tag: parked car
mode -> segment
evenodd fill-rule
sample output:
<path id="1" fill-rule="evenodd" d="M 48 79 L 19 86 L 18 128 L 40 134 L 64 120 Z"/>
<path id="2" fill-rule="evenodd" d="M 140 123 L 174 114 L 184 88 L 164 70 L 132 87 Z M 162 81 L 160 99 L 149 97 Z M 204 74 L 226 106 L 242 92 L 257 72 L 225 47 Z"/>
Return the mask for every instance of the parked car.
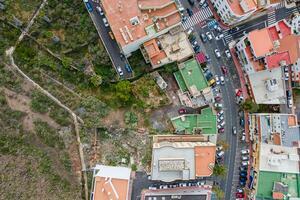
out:
<path id="1" fill-rule="evenodd" d="M 193 47 L 195 52 L 195 53 L 199 53 L 201 50 L 199 45 L 197 45 Z"/>
<path id="2" fill-rule="evenodd" d="M 288 66 L 284 66 L 284 72 L 288 72 L 289 71 Z"/>
<path id="3" fill-rule="evenodd" d="M 240 171 L 247 171 L 248 169 L 248 168 L 244 166 L 240 166 L 242 167 L 239 167 Z"/>
<path id="4" fill-rule="evenodd" d="M 193 41 L 191 41 L 192 46 L 194 47 L 198 46 L 201 47 L 197 44 L 199 43 L 195 40 Z"/>
<path id="5" fill-rule="evenodd" d="M 287 104 L 288 102 L 288 108 L 291 108 L 293 104 L 291 97 L 290 100 L 289 98 Z"/>
<path id="6" fill-rule="evenodd" d="M 240 186 L 244 187 L 246 184 L 246 182 L 242 181 L 239 182 Z"/>
<path id="7" fill-rule="evenodd" d="M 224 156 L 224 151 L 221 151 L 216 153 L 217 158 L 220 158 Z"/>
<path id="8" fill-rule="evenodd" d="M 225 121 L 222 121 L 219 125 L 222 127 L 226 126 L 225 125 Z"/>
<path id="9" fill-rule="evenodd" d="M 218 40 L 219 40 L 223 38 L 224 36 L 224 34 L 220 34 L 215 37 L 217 41 Z"/>
<path id="10" fill-rule="evenodd" d="M 247 156 L 241 156 L 241 160 L 244 161 L 248 161 L 249 159 L 249 157 Z"/>
<path id="11" fill-rule="evenodd" d="M 101 7 L 99 6 L 97 6 L 96 9 L 101 16 L 105 14 L 104 13 Z"/>
<path id="12" fill-rule="evenodd" d="M 189 15 L 190 18 L 193 14 L 193 11 L 189 8 L 185 9 L 187 10 L 187 14 Z"/>
<path id="13" fill-rule="evenodd" d="M 223 148 L 223 146 L 221 145 L 217 146 L 216 149 L 217 151 L 221 151 Z"/>
<path id="14" fill-rule="evenodd" d="M 203 43 L 207 42 L 208 39 L 206 35 L 202 33 L 203 34 L 200 34 L 201 39 Z"/>
<path id="15" fill-rule="evenodd" d="M 200 0 L 199 5 L 201 8 L 206 2 L 206 0 Z"/>
<path id="16" fill-rule="evenodd" d="M 242 177 L 247 177 L 247 172 L 241 172 L 238 174 Z"/>
<path id="17" fill-rule="evenodd" d="M 250 153 L 249 149 L 243 149 L 242 151 L 241 149 L 241 154 L 245 155 Z"/>
<path id="18" fill-rule="evenodd" d="M 216 96 L 215 99 L 215 101 L 219 102 L 223 99 L 219 96 Z"/>
<path id="19" fill-rule="evenodd" d="M 183 15 L 181 19 L 182 21 L 183 22 L 184 22 L 188 19 L 187 16 Z"/>
<path id="20" fill-rule="evenodd" d="M 247 177 L 241 177 L 240 175 L 240 179 L 239 177 L 240 181 L 242 181 L 246 182 L 247 181 Z"/>
<path id="21" fill-rule="evenodd" d="M 226 76 L 228 74 L 228 70 L 227 67 L 223 66 L 221 66 L 221 70 L 224 75 Z"/>
<path id="22" fill-rule="evenodd" d="M 249 165 L 249 161 L 242 161 L 241 164 L 243 166 L 248 166 Z"/>
<path id="23" fill-rule="evenodd" d="M 91 4 L 89 4 L 91 3 L 87 1 L 86 3 L 85 1 L 86 6 L 88 11 L 91 12 L 93 11 L 93 8 Z"/>
<path id="24" fill-rule="evenodd" d="M 213 39 L 212 34 L 210 32 L 206 32 L 206 35 L 209 41 Z"/>
<path id="25" fill-rule="evenodd" d="M 244 125 L 244 118 L 242 116 L 240 119 L 240 126 L 244 127 L 245 123 Z"/>
<path id="26" fill-rule="evenodd" d="M 232 128 L 232 132 L 235 136 L 237 132 L 237 131 L 235 126 L 233 126 Z"/>
<path id="27" fill-rule="evenodd" d="M 222 108 L 224 106 L 220 103 L 216 103 L 213 105 L 217 108 Z"/>
<path id="28" fill-rule="evenodd" d="M 188 1 L 191 6 L 194 6 L 195 3 L 194 0 L 188 0 Z"/>
<path id="29" fill-rule="evenodd" d="M 187 110 L 183 108 L 180 108 L 178 111 L 179 114 L 186 114 L 187 112 Z"/>
<path id="30" fill-rule="evenodd" d="M 285 79 L 287 82 L 289 79 L 289 73 L 287 72 L 284 73 Z"/>
<path id="31" fill-rule="evenodd" d="M 222 110 L 220 110 L 217 114 L 218 117 L 224 114 L 224 111 Z"/>
<path id="32" fill-rule="evenodd" d="M 292 91 L 291 90 L 287 90 L 286 93 L 288 99 L 291 98 L 292 94 Z"/>
<path id="33" fill-rule="evenodd" d="M 119 67 L 118 65 L 117 70 L 120 76 L 123 76 L 124 74 L 120 66 Z"/>
<path id="34" fill-rule="evenodd" d="M 225 85 L 225 80 L 224 76 L 220 76 L 220 81 L 221 85 Z"/>
<path id="35" fill-rule="evenodd" d="M 104 17 L 103 16 L 102 20 L 104 24 L 105 27 L 109 27 L 109 25 L 107 19 Z"/>
<path id="36" fill-rule="evenodd" d="M 215 75 L 215 80 L 217 85 L 221 84 L 220 83 L 220 80 L 218 75 Z"/>
<path id="37" fill-rule="evenodd" d="M 244 142 L 246 139 L 247 138 L 243 135 L 241 138 L 241 142 L 242 140 Z"/>
<path id="38" fill-rule="evenodd" d="M 193 31 L 194 30 L 193 27 L 192 27 L 188 29 L 187 34 L 190 35 Z"/>
<path id="39" fill-rule="evenodd" d="M 245 197 L 243 193 L 236 193 L 236 198 L 244 198 Z"/>
<path id="40" fill-rule="evenodd" d="M 229 50 L 225 50 L 225 54 L 228 59 L 232 58 L 231 57 L 231 54 Z"/>
<path id="41" fill-rule="evenodd" d="M 210 56 L 206 54 L 205 56 L 206 60 L 206 61 L 208 64 L 211 60 Z"/>
<path id="42" fill-rule="evenodd" d="M 234 27 L 230 29 L 229 32 L 231 34 L 240 30 L 240 28 L 238 27 Z"/>
<path id="43" fill-rule="evenodd" d="M 221 116 L 217 118 L 217 122 L 220 123 L 224 120 L 224 115 L 221 115 Z"/>
<path id="44" fill-rule="evenodd" d="M 125 66 L 125 68 L 128 73 L 132 73 L 132 70 L 129 64 L 126 63 Z"/>
<path id="45" fill-rule="evenodd" d="M 215 49 L 214 51 L 217 58 L 220 58 L 221 56 L 219 49 Z"/>
<path id="46" fill-rule="evenodd" d="M 243 193 L 244 192 L 242 188 L 237 188 L 236 192 L 239 193 Z"/>
<path id="47" fill-rule="evenodd" d="M 218 133 L 224 133 L 225 131 L 225 129 L 223 128 L 219 128 L 218 131 Z"/>

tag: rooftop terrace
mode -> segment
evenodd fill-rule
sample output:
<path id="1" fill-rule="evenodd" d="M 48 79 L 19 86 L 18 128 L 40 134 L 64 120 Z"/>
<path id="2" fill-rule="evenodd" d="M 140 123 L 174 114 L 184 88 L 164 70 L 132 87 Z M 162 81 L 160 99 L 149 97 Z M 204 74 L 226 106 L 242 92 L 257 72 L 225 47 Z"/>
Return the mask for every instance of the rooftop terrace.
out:
<path id="1" fill-rule="evenodd" d="M 206 108 L 201 110 L 201 114 L 192 114 L 182 115 L 171 119 L 173 125 L 177 132 L 182 132 L 182 131 L 189 134 L 194 133 L 196 130 L 200 130 L 201 134 L 216 134 L 217 130 L 216 125 L 216 116 L 213 112 L 211 108 Z"/>
<path id="2" fill-rule="evenodd" d="M 300 178 L 299 174 L 290 174 L 274 172 L 270 172 L 260 171 L 259 174 L 258 189 L 256 195 L 256 199 L 260 200 L 261 199 L 273 199 L 273 195 L 274 183 L 277 182 L 281 182 L 287 185 L 288 185 L 288 192 L 291 196 L 292 197 L 300 197 Z"/>

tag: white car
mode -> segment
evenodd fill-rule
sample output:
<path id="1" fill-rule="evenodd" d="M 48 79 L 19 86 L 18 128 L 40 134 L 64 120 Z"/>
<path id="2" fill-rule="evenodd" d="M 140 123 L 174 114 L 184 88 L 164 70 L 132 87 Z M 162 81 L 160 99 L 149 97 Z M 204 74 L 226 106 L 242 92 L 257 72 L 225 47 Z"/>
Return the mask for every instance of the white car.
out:
<path id="1" fill-rule="evenodd" d="M 215 80 L 217 85 L 221 84 L 220 83 L 220 80 L 218 75 L 215 75 Z"/>
<path id="2" fill-rule="evenodd" d="M 288 99 L 288 108 L 291 108 L 293 104 L 292 99 Z"/>
<path id="3" fill-rule="evenodd" d="M 247 166 L 251 163 L 248 161 L 242 161 L 241 164 L 243 166 Z"/>
<path id="4" fill-rule="evenodd" d="M 193 32 L 193 27 L 191 27 L 187 32 L 188 36 L 189 35 Z"/>
<path id="5" fill-rule="evenodd" d="M 244 154 L 249 154 L 250 153 L 249 149 L 243 149 L 242 151 L 241 149 L 241 154 L 246 155 Z"/>
<path id="6" fill-rule="evenodd" d="M 231 54 L 229 50 L 225 50 L 225 54 L 228 59 L 232 58 L 231 57 Z"/>
<path id="7" fill-rule="evenodd" d="M 206 32 L 206 35 L 209 41 L 213 39 L 212 34 L 210 32 Z"/>
<path id="8" fill-rule="evenodd" d="M 224 111 L 222 110 L 218 112 L 217 115 L 218 117 L 224 114 Z"/>
<path id="9" fill-rule="evenodd" d="M 118 65 L 117 70 L 120 76 L 123 76 L 124 73 L 123 72 L 120 66 L 119 67 Z"/>
<path id="10" fill-rule="evenodd" d="M 223 127 L 225 126 L 225 122 L 224 120 L 221 124 L 220 122 L 220 126 Z"/>
<path id="11" fill-rule="evenodd" d="M 89 2 L 89 0 L 84 0 L 85 3 Z"/>
<path id="12" fill-rule="evenodd" d="M 216 36 L 216 40 L 219 40 L 223 38 L 224 36 L 224 34 L 220 34 Z"/>
<path id="13" fill-rule="evenodd" d="M 215 103 L 214 106 L 217 108 L 222 108 L 223 106 L 223 105 L 219 103 Z"/>
<path id="14" fill-rule="evenodd" d="M 197 40 L 196 42 L 195 40 L 192 44 L 193 47 L 197 46 L 198 44 Z"/>
<path id="15" fill-rule="evenodd" d="M 224 120 L 224 115 L 221 115 L 221 116 L 217 118 L 217 122 L 220 123 Z"/>
<path id="16" fill-rule="evenodd" d="M 220 76 L 220 81 L 221 85 L 224 85 L 225 84 L 225 80 L 224 76 Z"/>
<path id="17" fill-rule="evenodd" d="M 97 6 L 96 9 L 102 17 L 103 14 L 104 16 L 104 13 L 101 7 L 99 6 Z"/>
<path id="18" fill-rule="evenodd" d="M 241 141 L 245 141 L 246 139 L 245 135 L 244 134 L 241 138 Z"/>
<path id="19" fill-rule="evenodd" d="M 217 146 L 216 150 L 219 151 L 221 151 L 223 148 L 223 146 Z"/>
<path id="20" fill-rule="evenodd" d="M 216 154 L 218 158 L 220 158 L 224 155 L 224 151 L 221 151 Z"/>
<path id="21" fill-rule="evenodd" d="M 103 22 L 104 23 L 105 27 L 109 27 L 109 25 L 107 20 L 104 16 L 104 18 L 102 18 Z"/>
<path id="22" fill-rule="evenodd" d="M 248 161 L 249 159 L 249 157 L 247 156 L 242 156 L 241 159 L 243 161 Z"/>
<path id="23" fill-rule="evenodd" d="M 287 72 L 284 73 L 285 77 L 285 80 L 288 81 L 289 79 L 289 73 Z"/>
<path id="24" fill-rule="evenodd" d="M 221 56 L 220 51 L 217 49 L 214 50 L 214 51 L 217 58 L 220 58 Z"/>

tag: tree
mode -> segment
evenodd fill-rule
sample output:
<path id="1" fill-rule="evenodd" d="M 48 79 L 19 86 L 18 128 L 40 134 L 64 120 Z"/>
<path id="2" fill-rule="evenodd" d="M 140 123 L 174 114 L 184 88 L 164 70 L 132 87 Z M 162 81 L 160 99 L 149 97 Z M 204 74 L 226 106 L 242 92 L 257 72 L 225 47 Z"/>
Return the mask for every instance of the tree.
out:
<path id="1" fill-rule="evenodd" d="M 213 173 L 216 177 L 217 176 L 225 177 L 227 169 L 226 168 L 224 165 L 215 165 L 214 168 Z"/>
<path id="2" fill-rule="evenodd" d="M 241 104 L 241 108 L 245 110 L 246 111 L 251 112 L 249 113 L 257 112 L 257 111 L 259 108 L 259 106 L 254 102 L 250 99 L 246 99 L 244 103 Z"/>
<path id="3" fill-rule="evenodd" d="M 218 186 L 213 186 L 212 191 L 215 193 L 218 200 L 223 200 L 225 196 L 224 191 Z"/>
<path id="4" fill-rule="evenodd" d="M 133 97 L 132 92 L 132 87 L 130 82 L 126 80 L 127 81 L 122 81 L 118 82 L 115 86 L 116 96 L 122 105 L 123 104 L 127 105 L 132 102 Z"/>
<path id="5" fill-rule="evenodd" d="M 93 75 L 90 79 L 91 83 L 96 87 L 101 85 L 102 83 L 102 77 L 99 75 Z"/>
<path id="6" fill-rule="evenodd" d="M 62 57 L 62 63 L 63 67 L 69 69 L 72 63 L 72 59 L 68 57 Z"/>
<path id="7" fill-rule="evenodd" d="M 221 146 L 222 146 L 224 150 L 228 150 L 229 148 L 229 144 L 224 140 L 220 140 L 216 143 Z"/>

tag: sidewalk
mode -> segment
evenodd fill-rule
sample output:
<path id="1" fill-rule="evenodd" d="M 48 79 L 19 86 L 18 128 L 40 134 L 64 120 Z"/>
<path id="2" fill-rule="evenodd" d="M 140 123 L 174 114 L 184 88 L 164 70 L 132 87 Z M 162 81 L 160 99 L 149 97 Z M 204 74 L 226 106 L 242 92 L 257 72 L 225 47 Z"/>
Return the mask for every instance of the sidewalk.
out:
<path id="1" fill-rule="evenodd" d="M 215 10 L 213 4 L 212 5 L 211 0 L 208 0 L 207 2 L 211 11 L 212 11 L 214 17 L 217 21 L 219 24 L 221 28 L 225 29 L 229 29 L 231 27 L 223 23 L 220 17 Z"/>
<path id="2" fill-rule="evenodd" d="M 232 57 L 233 60 L 236 67 L 236 69 L 238 73 L 239 78 L 244 99 L 248 99 L 249 97 L 248 91 L 246 85 L 246 83 L 244 75 L 241 64 L 239 63 L 238 59 L 235 55 L 235 50 L 234 48 L 230 48 L 231 53 Z"/>

